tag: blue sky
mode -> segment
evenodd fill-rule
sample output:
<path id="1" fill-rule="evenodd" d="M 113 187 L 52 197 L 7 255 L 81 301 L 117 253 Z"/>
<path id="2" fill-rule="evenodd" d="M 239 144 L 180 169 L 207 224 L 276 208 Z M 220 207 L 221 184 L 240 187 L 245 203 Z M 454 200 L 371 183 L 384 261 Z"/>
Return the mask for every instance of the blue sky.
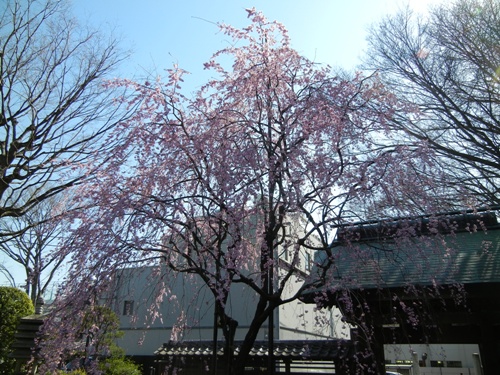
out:
<path id="1" fill-rule="evenodd" d="M 316 62 L 350 70 L 355 68 L 364 51 L 367 28 L 386 14 L 393 12 L 407 3 L 418 12 L 441 0 L 252 0 L 73 0 L 73 11 L 83 24 L 89 23 L 95 27 L 114 30 L 114 35 L 120 38 L 124 49 L 131 49 L 132 54 L 117 73 L 122 78 L 140 78 L 149 75 L 160 75 L 175 63 L 192 74 L 186 79 L 186 90 L 191 91 L 204 84 L 207 76 L 202 67 L 214 52 L 226 46 L 229 41 L 219 31 L 215 23 L 223 22 L 242 27 L 249 23 L 245 9 L 254 7 L 264 13 L 271 20 L 277 20 L 284 24 L 289 31 L 293 47 L 303 55 Z M 23 271 L 13 264 L 11 270 L 19 270 L 17 282 L 23 282 Z M 0 253 L 0 262 L 10 263 L 4 255 Z M 7 283 L 5 277 L 0 274 L 0 285 Z"/>
<path id="2" fill-rule="evenodd" d="M 188 79 L 193 89 L 201 85 L 207 77 L 203 75 L 202 64 L 217 50 L 226 46 L 228 41 L 219 31 L 215 23 L 223 22 L 238 26 L 246 26 L 249 22 L 245 9 L 254 7 L 262 12 L 271 20 L 277 20 L 284 24 L 289 31 L 293 47 L 302 54 L 316 62 L 354 70 L 365 48 L 366 32 L 370 24 L 409 2 L 411 7 L 419 11 L 440 0 L 246 0 L 110 0 L 73 0 L 74 11 L 81 20 L 105 28 L 113 28 L 115 34 L 121 38 L 125 48 L 131 48 L 133 53 L 131 58 L 122 68 L 119 74 L 128 78 L 143 77 L 150 73 L 162 75 L 164 70 L 176 63 L 182 68 L 192 73 Z"/>

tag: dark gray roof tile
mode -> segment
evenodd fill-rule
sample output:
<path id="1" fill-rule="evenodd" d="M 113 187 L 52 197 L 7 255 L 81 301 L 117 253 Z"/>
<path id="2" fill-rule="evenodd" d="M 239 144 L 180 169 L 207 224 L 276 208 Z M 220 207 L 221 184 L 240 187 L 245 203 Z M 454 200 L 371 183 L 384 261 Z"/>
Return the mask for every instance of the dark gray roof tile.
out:
<path id="1" fill-rule="evenodd" d="M 347 353 L 350 347 L 349 341 L 341 340 L 324 340 L 302 341 L 290 341 L 276 341 L 274 344 L 274 355 L 277 359 L 281 358 L 290 357 L 315 360 L 327 360 L 344 357 Z M 187 342 L 172 342 L 166 343 L 154 352 L 155 356 L 164 357 L 208 357 L 212 356 L 213 344 L 211 341 L 191 341 Z M 251 356 L 262 357 L 268 355 L 268 341 L 256 341 L 250 353 Z M 222 356 L 224 353 L 224 342 L 217 342 L 217 354 Z M 234 354 L 238 356 L 239 348 L 242 342 L 236 342 L 235 347 Z"/>

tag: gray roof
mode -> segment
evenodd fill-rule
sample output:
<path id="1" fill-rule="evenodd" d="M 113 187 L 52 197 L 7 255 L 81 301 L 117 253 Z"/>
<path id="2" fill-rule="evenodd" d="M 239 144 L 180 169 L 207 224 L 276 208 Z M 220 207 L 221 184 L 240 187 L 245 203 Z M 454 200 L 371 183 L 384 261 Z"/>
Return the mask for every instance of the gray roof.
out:
<path id="1" fill-rule="evenodd" d="M 487 283 L 500 283 L 500 227 L 485 230 L 465 231 L 449 234 L 431 234 L 408 237 L 377 239 L 366 241 L 344 241 L 332 247 L 333 265 L 328 272 L 329 280 L 328 289 L 366 289 L 403 287 L 411 285 L 431 285 Z M 315 259 L 317 264 L 325 264 L 326 252 L 318 252 Z M 318 267 L 314 268 L 311 277 L 317 277 Z"/>
<path id="2" fill-rule="evenodd" d="M 334 340 L 302 340 L 298 341 L 292 340 L 283 340 L 274 342 L 274 355 L 276 359 L 283 359 L 287 358 L 294 359 L 325 360 L 330 360 L 336 358 L 341 358 L 348 354 L 350 346 L 349 342 L 344 340 L 336 339 Z M 213 341 L 196 341 L 176 342 L 172 341 L 167 343 L 154 352 L 155 356 L 164 357 L 211 357 L 213 349 Z M 268 341 L 256 341 L 250 353 L 250 357 L 262 357 L 268 355 Z M 219 341 L 217 347 L 217 355 L 222 356 L 224 353 L 224 342 Z M 238 356 L 239 348 L 242 342 L 235 342 L 235 349 L 234 354 Z"/>

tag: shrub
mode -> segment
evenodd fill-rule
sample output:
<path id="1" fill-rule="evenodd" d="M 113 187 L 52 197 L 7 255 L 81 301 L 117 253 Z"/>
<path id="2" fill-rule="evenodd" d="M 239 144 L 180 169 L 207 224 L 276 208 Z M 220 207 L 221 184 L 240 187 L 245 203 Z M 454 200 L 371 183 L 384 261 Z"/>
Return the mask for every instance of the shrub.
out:
<path id="1" fill-rule="evenodd" d="M 100 370 L 103 371 L 103 375 L 141 375 L 141 371 L 140 366 L 136 364 L 132 361 L 124 357 L 112 357 L 101 362 L 99 365 Z"/>
<path id="2" fill-rule="evenodd" d="M 14 341 L 15 335 L 19 322 L 22 317 L 27 316 L 34 313 L 34 308 L 32 302 L 26 293 L 14 287 L 0 287 L 0 322 L 2 322 L 0 325 L 0 374 L 5 375 L 9 375 L 14 372 L 15 364 L 15 359 L 8 357 L 11 352 L 11 346 Z"/>

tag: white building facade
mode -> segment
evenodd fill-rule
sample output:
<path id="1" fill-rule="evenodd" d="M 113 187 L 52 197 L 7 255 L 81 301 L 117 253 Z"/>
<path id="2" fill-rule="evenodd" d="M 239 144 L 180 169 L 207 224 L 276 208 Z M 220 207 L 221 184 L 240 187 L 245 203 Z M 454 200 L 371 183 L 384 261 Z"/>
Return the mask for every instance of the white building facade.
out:
<path id="1" fill-rule="evenodd" d="M 127 356 L 150 356 L 162 345 L 169 341 L 209 341 L 214 339 L 214 298 L 208 288 L 195 276 L 181 274 L 168 282 L 170 290 L 162 296 L 160 301 L 156 292 L 152 290 L 157 271 L 154 267 L 124 268 L 114 281 L 115 286 L 112 296 L 107 302 L 120 318 L 120 328 L 125 334 L 117 342 L 119 346 L 125 349 Z M 317 311 L 314 307 L 296 300 L 276 308 L 274 315 L 274 340 L 318 340 L 346 337 L 346 328 L 340 320 L 340 314 L 337 309 Z M 257 301 L 257 294 L 242 284 L 236 284 L 232 286 L 226 309 L 227 314 L 238 322 L 235 340 L 243 340 L 251 322 Z M 267 340 L 269 326 L 265 322 L 259 333 L 257 340 Z M 293 293 L 302 284 L 298 278 L 294 286 L 290 287 L 289 293 Z M 217 334 L 218 340 L 224 340 L 220 328 Z"/>

